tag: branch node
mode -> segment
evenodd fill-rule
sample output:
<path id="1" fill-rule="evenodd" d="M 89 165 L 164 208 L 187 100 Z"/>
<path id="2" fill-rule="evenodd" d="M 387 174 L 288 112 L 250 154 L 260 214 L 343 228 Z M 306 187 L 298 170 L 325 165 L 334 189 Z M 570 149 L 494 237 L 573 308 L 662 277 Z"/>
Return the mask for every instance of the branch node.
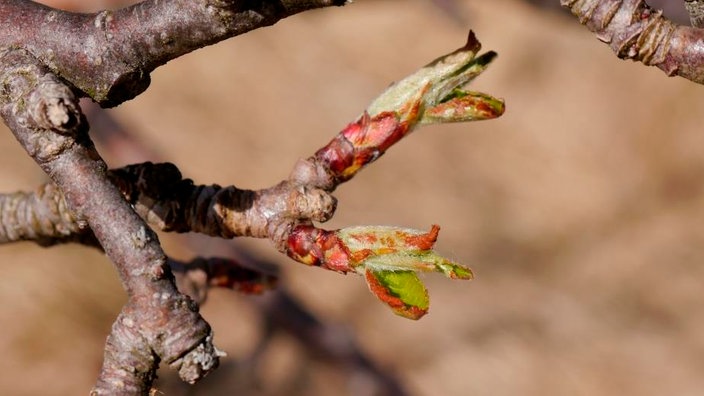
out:
<path id="1" fill-rule="evenodd" d="M 178 370 L 180 378 L 185 382 L 192 384 L 196 383 L 200 379 L 218 367 L 219 363 L 219 358 L 226 356 L 225 352 L 220 350 L 215 347 L 212 341 L 213 336 L 211 332 L 198 346 L 194 348 L 182 358 L 178 359 L 169 365 L 171 368 Z"/>

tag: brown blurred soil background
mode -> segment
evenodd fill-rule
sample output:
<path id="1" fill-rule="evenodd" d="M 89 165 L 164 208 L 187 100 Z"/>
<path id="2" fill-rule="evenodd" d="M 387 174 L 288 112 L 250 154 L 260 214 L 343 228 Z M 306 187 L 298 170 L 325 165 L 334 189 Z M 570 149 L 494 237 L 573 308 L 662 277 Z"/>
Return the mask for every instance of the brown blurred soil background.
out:
<path id="1" fill-rule="evenodd" d="M 465 24 L 456 23 L 426 1 L 359 0 L 350 6 L 307 13 L 182 57 L 153 72 L 150 90 L 110 112 L 162 160 L 172 161 L 195 181 L 261 189 L 285 178 L 297 158 L 308 156 L 360 113 L 367 103 L 389 84 L 441 54 L 462 45 L 470 26 L 487 49 L 497 50 L 499 58 L 471 87 L 506 99 L 508 112 L 499 120 L 422 128 L 336 192 L 339 211 L 326 228 L 377 223 L 427 229 L 433 222 L 442 226 L 438 250 L 473 268 L 478 278 L 471 282 L 450 281 L 432 274 L 425 277 L 432 301 L 430 314 L 417 323 L 395 316 L 369 293 L 362 279 L 305 267 L 282 257 L 266 241 L 236 240 L 231 243 L 259 258 L 281 263 L 284 286 L 320 317 L 354 332 L 365 351 L 386 369 L 398 376 L 412 395 L 639 395 L 704 395 L 704 145 L 703 87 L 635 63 L 621 61 L 573 18 L 513 0 L 467 0 L 459 3 Z M 0 395 L 87 395 L 100 368 L 104 339 L 125 298 L 113 268 L 101 253 L 75 245 L 42 249 L 28 242 L 0 247 Z M 256 370 L 264 381 L 256 387 L 240 361 L 251 353 L 258 339 L 258 317 L 249 297 L 216 290 L 201 310 L 216 332 L 216 344 L 229 354 L 219 371 L 193 388 L 181 386 L 167 369 L 161 372 L 160 390 L 167 395 L 365 395 L 352 377 L 307 355 L 304 347 L 285 336 L 276 336 Z M 0 190 L 29 190 L 47 179 L 7 132 L 0 135 Z M 216 254 L 217 245 L 205 238 L 196 252 L 185 247 L 182 236 L 160 235 L 168 254 L 178 258 Z M 108 158 L 111 168 L 125 164 Z"/>

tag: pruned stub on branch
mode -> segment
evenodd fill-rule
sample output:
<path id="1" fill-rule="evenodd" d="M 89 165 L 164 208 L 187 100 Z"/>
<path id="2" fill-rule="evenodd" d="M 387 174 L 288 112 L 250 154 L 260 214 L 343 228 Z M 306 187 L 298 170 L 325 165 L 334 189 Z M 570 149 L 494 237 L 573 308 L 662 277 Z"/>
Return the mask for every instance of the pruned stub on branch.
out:
<path id="1" fill-rule="evenodd" d="M 479 55 L 480 45 L 472 31 L 463 47 L 428 64 L 383 92 L 360 116 L 310 157 L 295 164 L 288 178 L 269 188 L 250 191 L 233 186 L 199 185 L 183 177 L 176 165 L 143 163 L 109 171 L 88 136 L 88 125 L 77 100 L 87 96 L 103 106 L 114 106 L 141 93 L 147 87 L 152 69 L 192 50 L 261 27 L 306 10 L 346 3 L 340 0 L 254 2 L 191 0 L 145 1 L 121 10 L 87 14 L 68 13 L 23 0 L 6 0 L 0 6 L 0 113 L 23 148 L 52 179 L 35 191 L 0 195 L 0 242 L 31 240 L 45 246 L 73 241 L 102 249 L 113 262 L 129 298 L 108 336 L 103 365 L 93 395 L 148 395 L 160 361 L 176 369 L 184 381 L 194 383 L 216 368 L 223 353 L 213 346 L 213 332 L 199 313 L 197 303 L 205 301 L 209 287 L 222 287 L 258 294 L 276 285 L 276 275 L 243 267 L 231 260 L 213 258 L 182 262 L 166 256 L 152 228 L 175 232 L 195 232 L 222 238 L 245 236 L 269 239 L 279 251 L 302 263 L 344 273 L 362 274 L 373 294 L 399 315 L 416 320 L 428 312 L 429 296 L 416 272 L 439 272 L 453 279 L 472 279 L 472 271 L 437 254 L 433 249 L 440 228 L 434 224 L 428 232 L 388 226 L 360 226 L 326 231 L 313 224 L 331 219 L 338 203 L 331 193 L 416 128 L 427 124 L 492 119 L 504 113 L 503 101 L 486 94 L 462 90 L 497 56 L 493 51 Z"/>

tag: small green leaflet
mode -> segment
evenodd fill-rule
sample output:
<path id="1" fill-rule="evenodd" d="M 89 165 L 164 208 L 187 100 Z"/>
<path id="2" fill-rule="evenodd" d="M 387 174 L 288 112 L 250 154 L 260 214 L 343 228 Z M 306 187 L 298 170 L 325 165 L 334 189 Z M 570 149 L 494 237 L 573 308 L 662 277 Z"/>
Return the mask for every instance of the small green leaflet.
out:
<path id="1" fill-rule="evenodd" d="M 414 271 L 395 271 L 367 269 L 365 276 L 371 292 L 377 296 L 381 301 L 385 303 L 397 314 L 407 318 L 416 320 L 423 316 L 428 312 L 429 304 L 428 292 Z"/>

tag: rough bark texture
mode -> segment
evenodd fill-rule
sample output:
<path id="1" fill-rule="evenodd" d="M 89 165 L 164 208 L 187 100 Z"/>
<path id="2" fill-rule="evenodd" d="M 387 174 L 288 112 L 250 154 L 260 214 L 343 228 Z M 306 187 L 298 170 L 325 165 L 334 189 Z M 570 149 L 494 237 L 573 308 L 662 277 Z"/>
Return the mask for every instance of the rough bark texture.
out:
<path id="1" fill-rule="evenodd" d="M 61 11 L 26 0 L 6 0 L 0 4 L 0 47 L 20 47 L 26 49 L 55 73 L 104 106 L 114 106 L 143 92 L 150 83 L 149 73 L 157 67 L 186 53 L 260 27 L 271 25 L 281 19 L 306 10 L 328 6 L 345 4 L 345 0 L 267 1 L 203 0 L 150 0 L 116 11 L 105 11 L 94 14 L 78 14 Z"/>
<path id="2" fill-rule="evenodd" d="M 30 1 L 10 0 L 0 3 L 0 113 L 22 146 L 51 178 L 56 187 L 49 185 L 32 195 L 18 194 L 4 196 L 0 201 L 3 213 L 2 241 L 35 239 L 41 243 L 76 240 L 92 244 L 98 242 L 115 264 L 130 299 L 114 324 L 106 346 L 104 363 L 93 394 L 141 395 L 149 392 L 159 363 L 163 361 L 177 369 L 185 382 L 193 383 L 217 367 L 220 354 L 213 345 L 210 327 L 199 315 L 197 305 L 177 290 L 165 256 L 155 235 L 108 179 L 105 165 L 88 137 L 88 126 L 78 104 L 77 96 L 89 96 L 104 106 L 116 105 L 141 93 L 149 85 L 149 72 L 170 60 L 196 49 L 259 27 L 270 25 L 282 18 L 309 9 L 332 5 L 342 5 L 342 1 L 276 1 L 254 2 L 226 1 L 146 1 L 115 12 L 105 11 L 94 14 L 77 14 L 56 10 Z"/>
<path id="3" fill-rule="evenodd" d="M 332 216 L 336 203 L 335 198 L 323 191 L 285 181 L 270 188 L 256 191 L 239 189 L 234 186 L 223 187 L 216 185 L 195 185 L 191 179 L 183 179 L 177 167 L 170 163 L 154 164 L 148 162 L 114 170 L 108 172 L 109 177 L 140 216 L 153 226 L 163 231 L 178 232 L 197 232 L 212 236 L 230 239 L 239 236 L 266 238 L 269 234 L 269 229 L 275 229 L 280 222 L 301 219 L 319 221 L 325 221 Z M 0 243 L 33 240 L 45 245 L 78 241 L 92 231 L 78 221 L 76 216 L 64 203 L 63 193 L 50 182 L 41 186 L 34 192 L 24 193 L 0 194 L 0 207 L 13 212 L 2 214 L 9 219 L 0 230 Z"/>
<path id="4" fill-rule="evenodd" d="M 83 235 L 98 241 L 116 265 L 129 298 L 108 339 L 104 365 L 93 394 L 147 394 L 159 363 L 164 361 L 178 369 L 185 381 L 194 382 L 217 366 L 218 352 L 212 344 L 212 333 L 198 313 L 196 303 L 179 293 L 156 236 L 139 216 L 166 230 L 201 232 L 229 238 L 240 234 L 270 238 L 280 250 L 287 250 L 285 243 L 295 227 L 329 219 L 336 203 L 329 193 L 406 134 L 408 125 L 391 125 L 389 139 L 367 151 L 342 134 L 311 158 L 298 164 L 288 180 L 260 192 L 210 186 L 196 186 L 171 168 L 162 174 L 147 171 L 152 164 L 130 168 L 116 181 L 137 212 L 123 198 L 120 191 L 108 180 L 106 168 L 87 135 L 87 126 L 75 96 L 89 96 L 104 106 L 114 106 L 137 95 L 149 86 L 149 73 L 156 67 L 193 50 L 308 9 L 343 4 L 339 1 L 269 1 L 265 2 L 158 0 L 146 1 L 119 11 L 93 14 L 65 13 L 27 1 L 9 0 L 0 4 L 0 84 L 0 112 L 20 143 L 50 177 L 63 194 L 50 185 L 33 195 L 8 195 L 0 199 L 0 206 L 16 214 L 5 216 L 0 241 L 31 240 L 47 243 L 44 237 L 80 241 Z M 561 1 L 620 56 L 662 68 L 668 75 L 679 75 L 702 84 L 702 31 L 673 24 L 639 0 L 564 0 Z M 398 121 L 393 115 L 384 114 L 379 123 Z M 358 126 L 365 128 L 369 118 L 361 118 Z M 163 189 L 164 183 L 172 183 L 173 189 Z"/>
<path id="5" fill-rule="evenodd" d="M 704 31 L 697 28 L 676 25 L 663 16 L 661 11 L 654 10 L 643 0 L 561 0 L 561 4 L 566 7 L 602 41 L 608 44 L 620 58 L 630 59 L 660 68 L 669 76 L 677 75 L 698 83 L 704 83 Z"/>
<path id="6" fill-rule="evenodd" d="M 123 192 L 128 200 L 145 219 L 163 231 L 197 232 L 216 237 L 231 238 L 238 236 L 248 236 L 264 238 L 287 234 L 289 223 L 299 221 L 325 221 L 332 217 L 337 201 L 325 191 L 292 180 L 284 181 L 272 187 L 256 191 L 239 189 L 233 186 L 223 187 L 216 185 L 196 185 L 189 179 L 183 179 L 177 168 L 172 164 L 157 164 L 145 163 L 116 170 L 111 173 L 113 181 Z"/>
<path id="7" fill-rule="evenodd" d="M 74 237 L 79 237 L 86 234 L 90 234 L 88 226 L 85 222 L 78 222 L 73 214 L 68 208 L 63 196 L 54 183 L 42 185 L 32 192 L 28 193 L 21 192 L 0 195 L 0 243 L 26 240 L 35 241 L 41 245 L 50 245 L 59 240 L 72 241 Z"/>
<path id="8" fill-rule="evenodd" d="M 693 27 L 700 28 L 704 27 L 704 1 L 700 0 L 684 0 L 685 6 L 690 16 L 690 20 Z"/>
<path id="9" fill-rule="evenodd" d="M 155 235 L 144 223 L 105 176 L 106 167 L 95 150 L 87 135 L 87 125 L 72 91 L 25 50 L 6 50 L 0 57 L 2 91 L 0 112 L 22 146 L 62 190 L 68 205 L 78 218 L 87 223 L 107 254 L 115 263 L 130 300 L 114 325 L 106 347 L 106 358 L 94 394 L 138 394 L 148 392 L 159 360 L 178 366 L 184 380 L 194 381 L 217 366 L 217 352 L 210 342 L 210 328 L 199 315 L 195 304 L 176 290 L 163 253 Z"/>

